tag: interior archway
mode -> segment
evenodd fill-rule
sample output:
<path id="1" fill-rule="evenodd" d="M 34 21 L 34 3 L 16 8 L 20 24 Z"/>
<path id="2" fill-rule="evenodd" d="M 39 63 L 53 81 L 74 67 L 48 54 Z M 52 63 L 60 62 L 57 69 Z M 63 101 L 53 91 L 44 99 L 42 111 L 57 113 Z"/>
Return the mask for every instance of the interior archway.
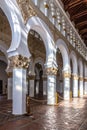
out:
<path id="1" fill-rule="evenodd" d="M 62 71 L 63 79 L 63 95 L 64 99 L 69 99 L 70 97 L 70 80 L 71 70 L 70 65 L 69 52 L 67 46 L 63 40 L 62 39 L 58 39 L 56 43 L 56 48 L 59 49 L 60 52 L 62 56 L 63 62 L 63 67 Z"/>
<path id="2" fill-rule="evenodd" d="M 8 86 L 8 77 L 6 71 L 6 69 L 8 65 L 8 58 L 7 51 L 9 48 L 11 44 L 12 38 L 12 34 L 10 24 L 7 17 L 1 8 L 0 9 L 0 51 L 1 49 L 0 54 L 0 69 L 1 67 L 0 72 L 1 75 L 0 76 L 0 81 L 2 85 L 3 86 L 0 86 L 1 89 L 2 87 L 2 92 L 0 93 L 4 94 L 7 94 L 8 90 L 7 92 Z"/>
<path id="3" fill-rule="evenodd" d="M 44 78 L 45 71 L 45 67 L 44 65 L 46 61 L 46 51 L 43 41 L 41 37 L 36 31 L 32 30 L 30 30 L 28 37 L 28 45 L 30 53 L 31 53 L 32 63 L 31 67 L 29 71 L 31 71 L 31 74 L 29 76 L 33 75 L 34 77 L 32 81 L 34 86 L 34 89 L 31 84 L 31 78 L 30 81 L 30 96 L 33 97 L 37 98 L 41 97 L 40 98 L 44 96 L 47 96 L 45 95 L 44 94 L 44 89 L 46 89 L 46 85 L 45 87 L 44 82 L 45 82 L 43 76 Z M 43 62 L 39 62 L 41 61 L 42 58 L 43 60 Z"/>

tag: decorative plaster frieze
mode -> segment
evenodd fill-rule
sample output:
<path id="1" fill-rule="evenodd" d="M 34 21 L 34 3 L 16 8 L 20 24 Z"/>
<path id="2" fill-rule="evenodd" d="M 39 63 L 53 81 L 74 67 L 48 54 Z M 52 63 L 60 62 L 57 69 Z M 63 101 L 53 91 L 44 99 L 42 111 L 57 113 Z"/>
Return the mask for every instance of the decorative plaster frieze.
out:
<path id="1" fill-rule="evenodd" d="M 76 75 L 72 74 L 72 78 L 75 80 L 78 80 L 79 79 L 78 75 Z"/>
<path id="2" fill-rule="evenodd" d="M 71 74 L 68 72 L 63 72 L 63 77 L 66 78 L 71 78 Z"/>
<path id="3" fill-rule="evenodd" d="M 35 10 L 31 5 L 29 0 L 23 1 L 25 0 L 17 0 L 19 6 L 23 17 L 25 22 L 27 22 L 28 19 L 33 16 L 36 16 L 37 14 Z"/>
<path id="4" fill-rule="evenodd" d="M 57 68 L 49 67 L 51 68 L 46 68 L 46 71 L 47 75 L 57 75 L 58 68 L 57 70 Z"/>
<path id="5" fill-rule="evenodd" d="M 26 68 L 27 69 L 29 65 L 30 59 L 27 58 L 20 55 L 15 55 L 17 56 L 13 56 L 9 58 L 11 67 L 16 68 Z"/>
<path id="6" fill-rule="evenodd" d="M 14 73 L 11 72 L 7 72 L 7 74 L 8 78 L 12 78 L 12 74 Z"/>
<path id="7" fill-rule="evenodd" d="M 83 77 L 79 77 L 79 80 L 82 81 L 85 79 Z"/>
<path id="8" fill-rule="evenodd" d="M 85 77 L 84 80 L 84 82 L 87 82 L 87 77 Z"/>

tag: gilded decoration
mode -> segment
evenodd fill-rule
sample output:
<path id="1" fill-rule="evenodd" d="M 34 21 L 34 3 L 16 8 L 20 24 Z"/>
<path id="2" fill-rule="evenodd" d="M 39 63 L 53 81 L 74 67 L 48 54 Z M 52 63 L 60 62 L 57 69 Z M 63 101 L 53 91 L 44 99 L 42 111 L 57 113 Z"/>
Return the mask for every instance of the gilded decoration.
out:
<path id="1" fill-rule="evenodd" d="M 79 79 L 78 75 L 72 75 L 72 77 L 74 80 L 78 80 Z"/>
<path id="2" fill-rule="evenodd" d="M 26 68 L 27 69 L 29 65 L 30 59 L 27 58 L 20 55 L 15 55 L 17 56 L 11 56 L 13 57 L 9 58 L 10 62 L 10 65 L 14 68 Z"/>
<path id="3" fill-rule="evenodd" d="M 64 78 L 71 78 L 71 74 L 68 72 L 64 72 L 63 75 Z"/>
<path id="4" fill-rule="evenodd" d="M 12 78 L 12 72 L 7 72 L 8 78 Z"/>
<path id="5" fill-rule="evenodd" d="M 38 15 L 37 14 L 35 10 L 32 6 L 31 4 L 31 0 L 25 0 L 27 1 L 21 0 L 17 0 L 19 6 L 23 17 L 25 22 L 31 17 L 34 16 Z"/>
<path id="6" fill-rule="evenodd" d="M 83 77 L 79 77 L 79 80 L 82 81 L 85 79 Z"/>
<path id="7" fill-rule="evenodd" d="M 84 80 L 84 82 L 87 82 L 87 77 L 85 77 Z"/>
<path id="8" fill-rule="evenodd" d="M 44 5 L 45 8 L 49 9 L 49 6 L 46 2 Z"/>
<path id="9" fill-rule="evenodd" d="M 47 75 L 57 75 L 57 73 L 58 69 L 53 67 L 49 67 L 51 68 L 46 68 L 46 71 Z"/>
<path id="10" fill-rule="evenodd" d="M 30 80 L 34 80 L 35 79 L 35 75 L 28 75 L 28 79 Z"/>

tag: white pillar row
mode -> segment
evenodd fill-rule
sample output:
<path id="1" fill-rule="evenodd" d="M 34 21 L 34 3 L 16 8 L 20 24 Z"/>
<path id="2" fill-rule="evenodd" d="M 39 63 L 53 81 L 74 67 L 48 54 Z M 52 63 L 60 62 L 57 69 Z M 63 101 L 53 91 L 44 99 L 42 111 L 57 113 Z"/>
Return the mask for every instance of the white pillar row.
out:
<path id="1" fill-rule="evenodd" d="M 71 27 L 70 30 L 70 43 L 73 44 L 73 32 Z"/>
<path id="2" fill-rule="evenodd" d="M 66 35 L 66 22 L 64 16 L 62 16 L 62 33 L 65 37 Z"/>
<path id="3" fill-rule="evenodd" d="M 68 23 L 67 25 L 67 29 L 66 27 L 67 33 L 67 39 L 70 43 L 70 27 Z"/>
<path id="4" fill-rule="evenodd" d="M 39 2 L 38 4 L 38 0 L 35 0 L 35 5 L 38 6 Z"/>
<path id="5" fill-rule="evenodd" d="M 56 20 L 56 8 L 52 0 L 50 3 L 50 7 L 52 18 L 52 22 L 55 26 Z"/>
<path id="6" fill-rule="evenodd" d="M 34 97 L 34 85 L 35 75 L 30 75 L 29 78 L 30 85 L 29 88 L 30 86 L 29 91 L 29 95 L 30 97 Z"/>
<path id="7" fill-rule="evenodd" d="M 83 97 L 83 79 L 84 81 L 83 77 L 79 77 L 79 97 Z"/>
<path id="8" fill-rule="evenodd" d="M 85 77 L 84 80 L 84 93 L 86 96 L 87 92 L 87 77 Z"/>
<path id="9" fill-rule="evenodd" d="M 72 75 L 73 81 L 73 97 L 78 97 L 78 75 L 74 74 Z"/>
<path id="10" fill-rule="evenodd" d="M 48 16 L 49 6 L 48 1 L 46 0 L 44 2 L 45 14 L 45 16 Z"/>
<path id="11" fill-rule="evenodd" d="M 87 92 L 87 65 L 85 63 L 84 65 L 84 93 L 86 96 Z"/>
<path id="12" fill-rule="evenodd" d="M 63 72 L 63 85 L 64 89 L 63 87 L 64 91 L 64 96 L 63 94 L 64 100 L 69 100 L 70 98 L 70 82 L 71 74 L 68 72 Z"/>
<path id="13" fill-rule="evenodd" d="M 53 68 L 48 68 L 46 69 L 47 73 L 47 104 L 50 105 L 55 105 L 56 103 L 56 80 L 57 68 L 55 68 L 51 67 Z"/>
<path id="14" fill-rule="evenodd" d="M 60 10 L 58 8 L 56 14 L 57 12 L 57 27 L 60 32 L 61 30 L 61 17 Z"/>
<path id="15" fill-rule="evenodd" d="M 26 113 L 26 99 L 27 85 L 26 70 L 28 68 L 29 64 L 29 59 L 20 55 L 15 55 L 17 56 L 13 56 L 9 58 L 11 63 L 13 67 L 13 101 L 12 105 L 13 103 L 12 109 L 12 113 L 15 115 L 21 115 Z"/>
<path id="16" fill-rule="evenodd" d="M 43 95 L 47 95 L 47 77 L 43 75 Z"/>
<path id="17" fill-rule="evenodd" d="M 12 72 L 7 72 L 8 78 L 7 93 L 7 98 L 8 100 L 12 99 L 12 98 L 13 93 L 12 95 L 13 91 L 12 92 L 13 85 L 13 79 Z"/>

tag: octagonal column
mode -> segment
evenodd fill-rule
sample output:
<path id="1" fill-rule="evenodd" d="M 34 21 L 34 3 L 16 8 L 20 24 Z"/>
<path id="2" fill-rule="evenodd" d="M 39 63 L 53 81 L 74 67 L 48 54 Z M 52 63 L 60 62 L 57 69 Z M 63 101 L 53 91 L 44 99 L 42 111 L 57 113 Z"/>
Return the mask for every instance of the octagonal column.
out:
<path id="1" fill-rule="evenodd" d="M 87 92 L 87 77 L 85 77 L 84 80 L 84 93 L 86 96 Z"/>
<path id="2" fill-rule="evenodd" d="M 44 4 L 45 12 L 45 16 L 48 16 L 49 4 L 48 0 L 44 0 Z"/>
<path id="3" fill-rule="evenodd" d="M 73 97 L 78 97 L 78 75 L 74 74 L 72 75 L 73 81 Z"/>
<path id="4" fill-rule="evenodd" d="M 27 87 L 26 82 L 26 68 L 27 68 L 29 64 L 29 60 L 27 58 L 20 55 L 16 55 L 18 56 L 14 56 L 10 58 L 10 61 L 13 67 L 13 104 L 12 113 L 15 115 L 21 115 L 26 113 L 26 93 L 27 89 L 26 85 Z"/>
<path id="5" fill-rule="evenodd" d="M 13 81 L 11 80 L 13 80 L 12 76 L 13 78 L 12 73 L 13 72 L 7 72 L 8 78 L 7 93 L 7 98 L 8 100 L 12 99 L 12 94 L 13 96 L 12 91 L 13 85 Z"/>
<path id="6" fill-rule="evenodd" d="M 68 72 L 63 72 L 63 80 L 64 92 L 64 100 L 69 100 L 70 98 L 70 82 L 71 74 Z"/>
<path id="7" fill-rule="evenodd" d="M 79 95 L 78 93 L 79 97 L 83 97 L 83 77 L 80 76 L 79 79 Z"/>
<path id="8" fill-rule="evenodd" d="M 56 80 L 57 68 L 50 67 L 52 68 L 48 68 L 46 69 L 47 73 L 47 104 L 50 105 L 55 105 L 56 103 Z"/>

